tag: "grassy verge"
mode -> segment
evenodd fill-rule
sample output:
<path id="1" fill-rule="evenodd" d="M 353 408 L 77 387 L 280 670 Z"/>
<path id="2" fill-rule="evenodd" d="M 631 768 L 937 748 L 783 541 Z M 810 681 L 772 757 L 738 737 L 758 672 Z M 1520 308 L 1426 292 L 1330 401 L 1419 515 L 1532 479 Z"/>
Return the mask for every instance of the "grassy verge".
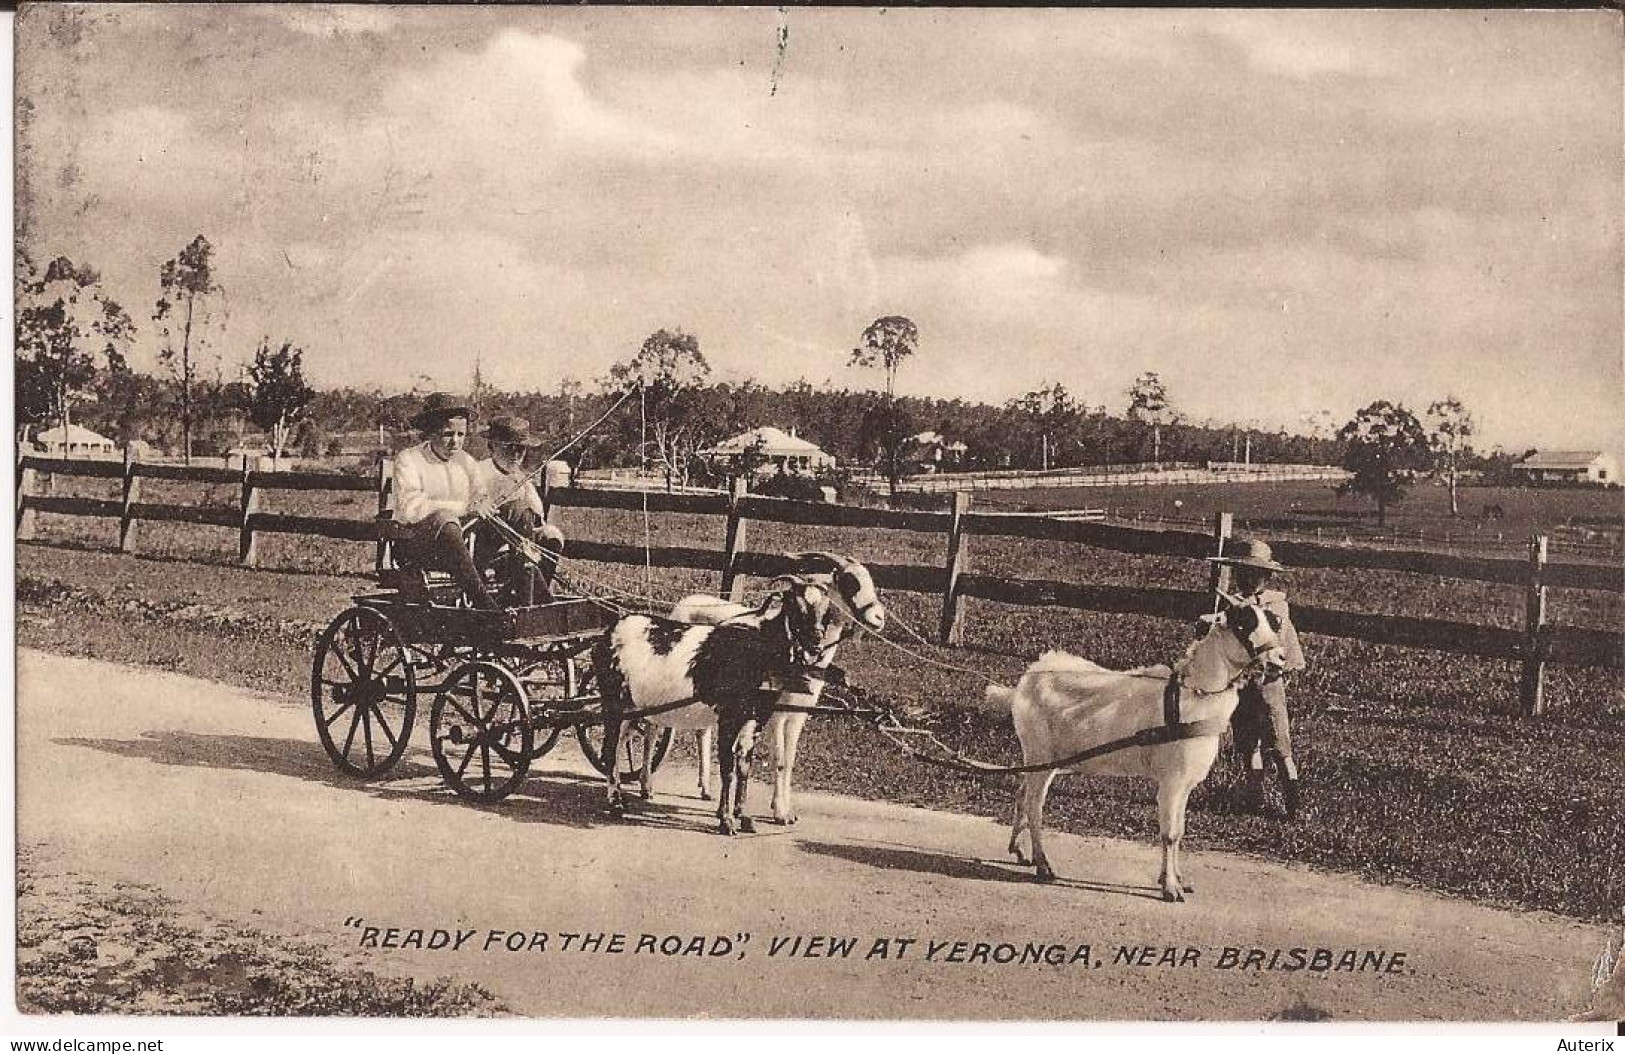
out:
<path id="1" fill-rule="evenodd" d="M 1224 759 L 1193 798 L 1188 843 L 1197 850 L 1222 848 L 1332 868 L 1497 903 L 1599 919 L 1617 916 L 1625 890 L 1625 801 L 1621 795 L 1621 759 L 1625 757 L 1625 704 L 1615 672 L 1553 666 L 1548 676 L 1552 713 L 1536 722 L 1515 717 L 1517 664 L 1311 637 L 1311 668 L 1292 685 L 1294 734 L 1312 816 L 1294 824 L 1239 811 L 1239 773 Z M 25 546 L 19 552 L 19 638 L 25 645 L 167 668 L 259 689 L 303 705 L 311 641 L 362 580 L 269 573 Z M 984 676 L 1011 683 L 1035 653 L 1060 646 L 1115 667 L 1133 666 L 1179 654 L 1191 630 L 1172 621 L 976 603 L 972 611 L 972 645 L 963 649 L 913 648 L 936 665 L 923 665 L 872 640 L 847 647 L 839 660 L 856 682 L 885 700 L 927 708 L 944 738 L 971 756 L 1014 761 L 1016 744 L 1007 723 L 988 722 L 959 704 L 981 691 Z M 965 780 L 893 754 L 866 729 L 831 719 L 811 722 L 798 761 L 799 786 L 1005 818 L 1012 792 L 1004 780 Z M 1069 776 L 1052 797 L 1051 819 L 1064 830 L 1151 839 L 1156 831 L 1151 785 Z M 903 594 L 887 598 L 901 622 L 933 626 L 933 598 Z M 1093 554 L 1092 572 L 1126 578 L 1145 573 L 1145 563 Z"/>
<path id="2" fill-rule="evenodd" d="M 42 853 L 25 846 L 19 851 L 18 878 L 17 1003 L 23 1013 L 158 1015 L 462 1017 L 502 1015 L 507 1009 L 483 988 L 442 979 L 425 984 L 339 965 L 316 949 L 255 930 L 229 926 L 209 920 L 178 920 L 172 902 L 147 887 L 123 884 L 105 885 L 55 868 Z"/>

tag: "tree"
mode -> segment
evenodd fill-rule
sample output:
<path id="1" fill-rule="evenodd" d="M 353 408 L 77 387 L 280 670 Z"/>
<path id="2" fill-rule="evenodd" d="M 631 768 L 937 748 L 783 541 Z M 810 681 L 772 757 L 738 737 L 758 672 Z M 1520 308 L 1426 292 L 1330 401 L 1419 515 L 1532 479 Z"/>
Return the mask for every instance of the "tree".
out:
<path id="1" fill-rule="evenodd" d="M 1007 408 L 1026 417 L 1040 439 L 1039 464 L 1042 469 L 1047 469 L 1056 461 L 1064 439 L 1072 435 L 1084 408 L 1078 404 L 1063 385 L 1058 382 L 1029 392 L 1007 404 Z"/>
<path id="2" fill-rule="evenodd" d="M 870 396 L 870 406 L 860 415 L 857 436 L 860 455 L 866 460 L 873 460 L 877 467 L 885 469 L 895 497 L 904 438 L 915 431 L 916 422 L 905 400 L 877 401 Z"/>
<path id="3" fill-rule="evenodd" d="M 646 338 L 637 354 L 611 367 L 607 388 L 622 388 L 634 382 L 642 383 L 642 423 L 647 425 L 646 433 L 640 434 L 640 455 L 662 466 L 668 489 L 680 478 L 686 486 L 690 461 L 695 451 L 710 437 L 715 426 L 699 408 L 700 395 L 712 372 L 700 349 L 697 338 L 679 329 L 671 332 L 663 328 Z"/>
<path id="4" fill-rule="evenodd" d="M 1422 426 L 1413 413 L 1402 405 L 1379 399 L 1361 410 L 1338 431 L 1338 438 L 1347 444 L 1342 465 L 1354 474 L 1337 488 L 1339 494 L 1351 493 L 1371 498 L 1377 503 L 1378 525 L 1384 526 L 1387 507 L 1403 500 L 1406 481 L 1410 473 L 1427 465 L 1429 458 L 1428 438 Z"/>
<path id="5" fill-rule="evenodd" d="M 1436 469 L 1444 474 L 1448 484 L 1451 516 L 1459 516 L 1458 493 L 1458 479 L 1462 461 L 1471 454 L 1470 440 L 1475 431 L 1475 422 L 1462 401 L 1453 394 L 1429 405 L 1427 415 L 1430 426 L 1429 441 L 1436 460 Z"/>
<path id="6" fill-rule="evenodd" d="M 196 362 L 205 343 L 201 337 L 211 316 L 211 307 L 223 291 L 215 281 L 212 259 L 213 246 L 201 233 L 175 257 L 165 262 L 160 269 L 160 296 L 156 302 L 152 318 L 158 326 L 162 342 L 158 357 L 176 379 L 180 392 L 183 458 L 189 464 L 190 458 L 197 373 Z"/>
<path id="7" fill-rule="evenodd" d="M 320 457 L 331 448 L 332 442 L 323 432 L 321 427 L 308 415 L 301 418 L 293 430 L 292 444 L 302 458 L 311 459 Z M 343 449 L 340 443 L 339 452 Z"/>
<path id="8" fill-rule="evenodd" d="M 478 416 L 490 416 L 487 405 L 498 393 L 496 389 L 485 381 L 483 377 L 481 355 L 477 352 L 473 372 L 469 399 L 470 405 Z"/>
<path id="9" fill-rule="evenodd" d="M 582 382 L 572 377 L 567 377 L 560 380 L 558 388 L 559 397 L 565 401 L 567 417 L 566 423 L 569 434 L 573 436 L 575 431 L 576 399 L 581 395 L 583 388 Z"/>
<path id="10" fill-rule="evenodd" d="M 1156 372 L 1146 372 L 1137 379 L 1128 391 L 1130 400 L 1126 415 L 1131 419 L 1150 424 L 1153 432 L 1153 461 L 1160 469 L 1161 461 L 1161 427 L 1166 421 L 1169 409 L 1166 387 Z"/>
<path id="11" fill-rule="evenodd" d="M 899 453 L 903 438 L 900 416 L 894 411 L 895 383 L 896 374 L 903 361 L 916 353 L 919 335 L 916 323 L 904 316 L 885 316 L 875 320 L 862 332 L 860 345 L 851 352 L 848 365 L 869 368 L 882 368 L 885 375 L 885 406 L 884 425 L 888 431 L 881 437 L 891 496 L 896 497 L 899 474 Z"/>
<path id="12" fill-rule="evenodd" d="M 90 388 L 97 378 L 99 365 L 114 371 L 126 370 L 125 351 L 134 332 L 133 322 L 121 306 L 102 291 L 99 274 L 87 266 L 77 266 L 66 256 L 54 258 L 41 275 L 25 253 L 17 254 L 16 405 L 19 422 L 57 421 L 66 432 L 73 398 Z"/>
<path id="13" fill-rule="evenodd" d="M 256 353 L 254 362 L 248 369 L 251 385 L 247 409 L 251 419 L 258 427 L 269 430 L 272 436 L 273 465 L 279 462 L 292 426 L 301 420 L 315 393 L 305 382 L 302 367 L 303 350 L 286 341 L 273 351 L 269 337 L 264 337 Z"/>

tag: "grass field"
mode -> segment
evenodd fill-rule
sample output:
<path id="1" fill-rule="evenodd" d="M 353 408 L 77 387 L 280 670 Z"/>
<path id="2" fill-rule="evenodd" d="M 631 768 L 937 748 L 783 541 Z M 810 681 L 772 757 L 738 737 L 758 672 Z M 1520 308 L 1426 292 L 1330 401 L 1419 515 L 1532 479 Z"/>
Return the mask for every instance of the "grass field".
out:
<path id="1" fill-rule="evenodd" d="M 1448 488 L 1424 480 L 1411 486 L 1404 501 L 1388 509 L 1387 530 L 1377 528 L 1375 506 L 1366 499 L 1339 496 L 1331 484 L 1313 481 L 1092 488 L 1059 488 L 1025 491 L 988 491 L 975 494 L 975 505 L 1022 511 L 1091 508 L 1106 509 L 1113 519 L 1194 526 L 1205 530 L 1216 512 L 1232 512 L 1238 529 L 1323 537 L 1328 540 L 1391 539 L 1396 531 L 1403 540 L 1428 542 L 1430 548 L 1522 550 L 1532 535 L 1567 528 L 1589 529 L 1599 541 L 1583 546 L 1554 538 L 1554 555 L 1563 555 L 1566 544 L 1574 551 L 1566 555 L 1611 555 L 1618 551 L 1625 496 L 1620 490 L 1557 488 L 1461 487 L 1459 493 L 1460 516 L 1450 516 Z M 1491 520 L 1482 514 L 1486 506 L 1498 507 L 1504 514 Z"/>
<path id="2" fill-rule="evenodd" d="M 1194 798 L 1191 845 L 1237 849 L 1495 901 L 1589 917 L 1610 917 L 1625 894 L 1625 809 L 1620 792 L 1625 743 L 1625 709 L 1618 672 L 1554 666 L 1548 672 L 1549 715 L 1534 721 L 1516 718 L 1518 664 L 1310 636 L 1306 642 L 1312 666 L 1292 686 L 1294 729 L 1313 818 L 1295 825 L 1238 812 L 1238 772 L 1222 763 Z M 313 635 L 365 581 L 342 573 L 370 566 L 370 547 L 302 538 L 272 539 L 264 559 L 285 567 L 320 566 L 328 575 L 247 571 L 178 559 L 200 537 L 221 540 L 209 557 L 223 565 L 235 558 L 235 535 L 226 531 L 155 525 L 144 546 L 173 531 L 168 555 L 144 558 L 31 544 L 19 548 L 20 640 L 28 645 L 160 666 L 302 698 Z M 940 600 L 902 592 L 889 596 L 894 636 L 920 659 L 871 639 L 847 648 L 840 661 L 856 682 L 886 701 L 925 707 L 943 736 L 973 756 L 1013 760 L 1016 742 L 1007 725 L 973 716 L 960 705 L 993 679 L 1009 684 L 1039 651 L 1058 646 L 1117 668 L 1169 660 L 1189 642 L 1192 629 L 1177 621 L 971 602 L 967 647 L 951 650 L 909 642 L 904 626 L 931 635 Z M 1003 816 L 1011 793 L 1004 781 L 966 781 L 901 758 L 861 728 L 830 720 L 812 723 L 797 775 L 803 786 Z M 1287 580 L 1294 598 L 1344 609 L 1431 615 L 1516 626 L 1522 614 L 1521 590 L 1427 576 L 1318 570 L 1294 571 Z M 1207 572 L 1200 561 L 1137 557 L 1057 543 L 977 538 L 970 557 L 977 569 L 1090 582 L 1199 588 Z M 1151 838 L 1155 819 L 1150 786 L 1070 777 L 1054 798 L 1054 817 L 1064 829 Z M 944 539 L 925 534 L 752 524 L 750 549 L 835 548 L 878 563 L 939 563 Z M 576 564 L 582 578 L 664 598 L 717 584 L 711 573 Z M 1621 623 L 1616 594 L 1553 590 L 1553 620 L 1611 628 Z M 636 542 L 645 530 L 639 514 L 572 509 L 565 524 L 574 537 Z M 648 526 L 655 544 L 720 545 L 722 524 L 717 518 L 658 516 Z"/>

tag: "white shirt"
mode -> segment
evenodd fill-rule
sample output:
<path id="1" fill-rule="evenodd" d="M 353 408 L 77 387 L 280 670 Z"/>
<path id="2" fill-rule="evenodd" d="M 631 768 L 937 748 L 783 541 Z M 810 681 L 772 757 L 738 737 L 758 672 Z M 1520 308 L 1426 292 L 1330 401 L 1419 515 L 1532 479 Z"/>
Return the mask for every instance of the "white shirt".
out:
<path id="1" fill-rule="evenodd" d="M 532 477 L 522 468 L 511 474 L 503 472 L 492 457 L 475 462 L 475 481 L 478 492 L 493 504 L 502 505 L 517 503 L 529 508 L 539 517 L 544 517 L 544 507 Z"/>
<path id="2" fill-rule="evenodd" d="M 398 452 L 393 460 L 392 487 L 395 521 L 404 524 L 419 523 L 436 511 L 443 511 L 454 517 L 465 516 L 477 492 L 478 466 L 466 451 L 458 451 L 443 460 L 425 442 Z"/>

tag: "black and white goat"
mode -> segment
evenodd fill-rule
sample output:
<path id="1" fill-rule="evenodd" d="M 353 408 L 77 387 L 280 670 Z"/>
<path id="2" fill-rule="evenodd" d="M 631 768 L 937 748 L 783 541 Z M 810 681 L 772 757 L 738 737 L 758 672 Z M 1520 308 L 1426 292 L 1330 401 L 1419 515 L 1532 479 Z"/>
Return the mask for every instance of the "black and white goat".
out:
<path id="1" fill-rule="evenodd" d="M 642 614 L 618 619 L 595 644 L 592 657 L 606 719 L 603 752 L 608 760 L 608 804 L 617 815 L 625 808 L 616 759 L 621 728 L 632 711 L 701 702 L 713 710 L 724 754 L 718 816 L 722 833 L 753 832 L 755 824 L 745 811 L 752 755 L 759 728 L 772 714 L 776 695 L 762 686 L 790 681 L 820 660 L 831 598 L 827 587 L 796 576 L 784 576 L 774 581 L 772 591 L 749 624 L 693 625 Z M 647 796 L 648 763 L 642 775 Z"/>
<path id="2" fill-rule="evenodd" d="M 878 633 L 884 630 L 887 612 L 868 570 L 860 561 L 835 553 L 814 551 L 785 553 L 809 581 L 830 586 L 833 604 L 840 604 L 824 633 L 824 650 L 815 668 L 828 669 L 837 655 L 839 644 L 865 629 Z M 771 810 L 776 823 L 793 825 L 798 819 L 793 802 L 793 774 L 800 738 L 808 716 L 805 710 L 776 710 L 764 729 L 772 755 L 774 776 Z M 652 717 L 651 723 L 672 729 L 697 731 L 699 760 L 698 787 L 701 799 L 711 800 L 711 762 L 717 718 L 714 709 L 701 705 Z M 680 600 L 669 613 L 672 620 L 698 624 L 750 623 L 758 617 L 758 609 L 705 594 L 694 594 Z M 826 682 L 815 676 L 804 686 L 790 686 L 781 691 L 776 705 L 783 707 L 811 707 L 817 704 Z"/>
<path id="3" fill-rule="evenodd" d="M 1014 689 L 994 685 L 985 689 L 987 703 L 1012 714 L 1026 766 L 1061 760 L 1175 722 L 1191 725 L 1190 735 L 1148 745 L 1133 745 L 1066 766 L 1065 771 L 1104 775 L 1150 778 L 1156 782 L 1162 854 L 1161 888 L 1164 900 L 1183 901 L 1192 888 L 1179 874 L 1179 853 L 1189 794 L 1207 775 L 1217 755 L 1219 739 L 1239 701 L 1239 685 L 1256 666 L 1280 668 L 1286 659 L 1278 637 L 1279 619 L 1255 604 L 1227 596 L 1228 610 L 1203 617 L 1209 629 L 1178 664 L 1116 672 L 1062 651 L 1048 651 L 1030 666 Z M 1029 833 L 1038 880 L 1051 881 L 1056 877 L 1043 849 L 1041 832 L 1046 795 L 1060 768 L 1024 774 L 1015 805 L 1009 851 L 1024 864 L 1018 840 L 1023 828 Z"/>

